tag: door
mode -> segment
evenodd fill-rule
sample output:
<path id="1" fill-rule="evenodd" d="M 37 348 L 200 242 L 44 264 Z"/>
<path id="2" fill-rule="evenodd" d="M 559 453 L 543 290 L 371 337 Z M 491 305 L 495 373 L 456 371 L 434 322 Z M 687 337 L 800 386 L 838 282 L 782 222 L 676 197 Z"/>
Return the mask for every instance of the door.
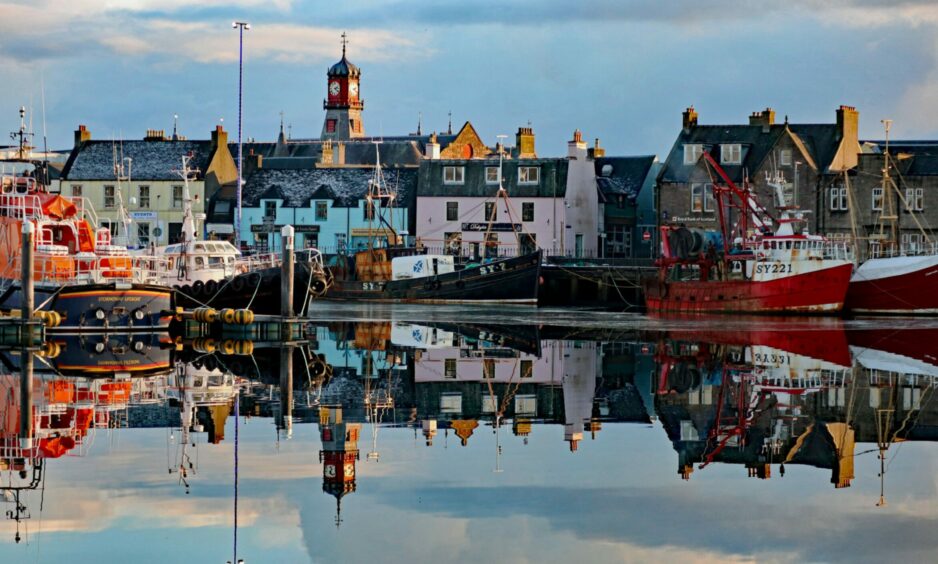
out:
<path id="1" fill-rule="evenodd" d="M 575 236 L 575 257 L 583 257 L 583 234 L 577 233 Z"/>

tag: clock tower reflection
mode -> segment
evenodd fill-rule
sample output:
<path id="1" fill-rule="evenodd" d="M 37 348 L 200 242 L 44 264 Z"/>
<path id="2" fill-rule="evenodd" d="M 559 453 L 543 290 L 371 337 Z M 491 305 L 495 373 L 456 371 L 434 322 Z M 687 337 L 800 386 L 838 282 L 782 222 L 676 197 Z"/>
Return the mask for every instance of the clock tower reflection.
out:
<path id="1" fill-rule="evenodd" d="M 337 527 L 341 524 L 341 500 L 347 494 L 356 491 L 356 463 L 359 457 L 358 442 L 361 423 L 347 423 L 342 420 L 342 406 L 325 406 L 320 408 L 319 416 L 320 436 L 322 443 L 322 449 L 318 455 L 323 466 L 323 491 L 334 496 L 337 502 L 335 523 Z"/>

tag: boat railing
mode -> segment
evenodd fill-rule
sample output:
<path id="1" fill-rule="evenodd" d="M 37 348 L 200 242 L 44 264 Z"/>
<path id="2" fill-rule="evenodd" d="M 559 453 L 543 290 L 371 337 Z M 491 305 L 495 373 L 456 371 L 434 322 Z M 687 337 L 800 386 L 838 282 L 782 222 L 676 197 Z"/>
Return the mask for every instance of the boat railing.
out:
<path id="1" fill-rule="evenodd" d="M 22 220 L 28 220 L 43 219 L 44 215 L 40 199 L 36 194 L 23 194 L 12 192 L 4 192 L 0 194 L 0 213 L 5 216 Z"/>
<path id="2" fill-rule="evenodd" d="M 852 261 L 854 257 L 853 249 L 847 242 L 839 241 L 826 241 L 822 248 L 824 260 L 843 260 Z"/>
<path id="3" fill-rule="evenodd" d="M 78 217 L 84 217 L 89 220 L 93 227 L 97 228 L 100 227 L 98 217 L 94 208 L 90 201 L 87 198 L 79 196 L 74 196 L 69 198 L 76 207 Z"/>
<path id="4" fill-rule="evenodd" d="M 76 282 L 91 283 L 122 282 L 149 284 L 158 284 L 169 267 L 169 262 L 167 258 L 148 256 L 133 256 L 126 253 L 116 252 L 98 255 L 91 253 L 80 253 L 69 255 L 67 247 L 59 245 L 38 245 L 34 257 L 34 281 L 61 284 Z M 12 267 L 12 272 L 18 272 L 21 267 L 18 256 Z"/>
<path id="5" fill-rule="evenodd" d="M 869 254 L 871 258 L 888 258 L 904 256 L 925 256 L 938 254 L 938 243 L 932 242 L 925 242 L 923 243 L 904 243 L 898 246 L 892 245 L 888 246 L 878 245 L 871 245 Z"/>

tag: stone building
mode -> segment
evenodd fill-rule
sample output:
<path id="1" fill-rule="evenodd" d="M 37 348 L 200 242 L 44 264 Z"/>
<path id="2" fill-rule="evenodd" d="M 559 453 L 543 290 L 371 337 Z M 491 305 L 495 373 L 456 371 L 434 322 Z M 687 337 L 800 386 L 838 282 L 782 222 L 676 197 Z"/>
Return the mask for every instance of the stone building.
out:
<path id="1" fill-rule="evenodd" d="M 860 149 L 858 137 L 858 112 L 850 106 L 842 106 L 836 110 L 834 123 L 824 124 L 791 124 L 786 117 L 783 123 L 776 123 L 776 112 L 770 108 L 751 114 L 748 124 L 712 125 L 699 125 L 697 112 L 692 106 L 683 112 L 682 128 L 659 174 L 657 207 L 660 224 L 678 224 L 710 230 L 719 230 L 717 207 L 712 185 L 719 180 L 700 155 L 707 151 L 720 165 L 732 181 L 741 187 L 747 178 L 758 201 L 771 212 L 777 214 L 780 203 L 786 206 L 795 205 L 807 210 L 817 210 L 828 186 L 842 171 L 855 167 Z M 812 232 L 818 230 L 819 222 L 817 215 L 808 214 L 808 227 Z M 784 203 L 779 201 L 770 183 L 780 183 L 783 187 Z"/>
<path id="2" fill-rule="evenodd" d="M 99 224 L 110 227 L 114 234 L 121 230 L 119 212 L 121 203 L 132 221 L 129 245 L 166 244 L 176 242 L 181 231 L 183 215 L 183 181 L 180 173 L 183 156 L 192 156 L 190 167 L 196 170 L 195 178 L 190 180 L 189 188 L 193 211 L 197 214 L 203 213 L 206 200 L 226 186 L 233 187 L 237 181 L 237 169 L 227 144 L 227 132 L 217 125 L 209 140 L 188 140 L 174 132 L 170 138 L 161 130 L 149 130 L 143 140 L 93 140 L 88 129 L 81 124 L 75 132 L 75 144 L 61 174 L 60 189 L 63 196 L 85 199 L 96 212 Z"/>

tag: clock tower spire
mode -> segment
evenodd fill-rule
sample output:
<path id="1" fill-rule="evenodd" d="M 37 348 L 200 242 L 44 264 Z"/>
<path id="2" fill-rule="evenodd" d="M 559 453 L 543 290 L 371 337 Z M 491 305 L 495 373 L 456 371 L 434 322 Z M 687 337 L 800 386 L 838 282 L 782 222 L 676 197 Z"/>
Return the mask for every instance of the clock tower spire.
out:
<path id="1" fill-rule="evenodd" d="M 365 137 L 364 129 L 361 118 L 364 103 L 360 96 L 359 84 L 361 71 L 357 66 L 348 61 L 346 54 L 348 42 L 347 34 L 343 32 L 341 37 L 342 51 L 342 59 L 327 70 L 327 97 L 324 101 L 324 107 L 326 114 L 322 130 L 321 139 L 338 140 L 344 140 Z"/>

